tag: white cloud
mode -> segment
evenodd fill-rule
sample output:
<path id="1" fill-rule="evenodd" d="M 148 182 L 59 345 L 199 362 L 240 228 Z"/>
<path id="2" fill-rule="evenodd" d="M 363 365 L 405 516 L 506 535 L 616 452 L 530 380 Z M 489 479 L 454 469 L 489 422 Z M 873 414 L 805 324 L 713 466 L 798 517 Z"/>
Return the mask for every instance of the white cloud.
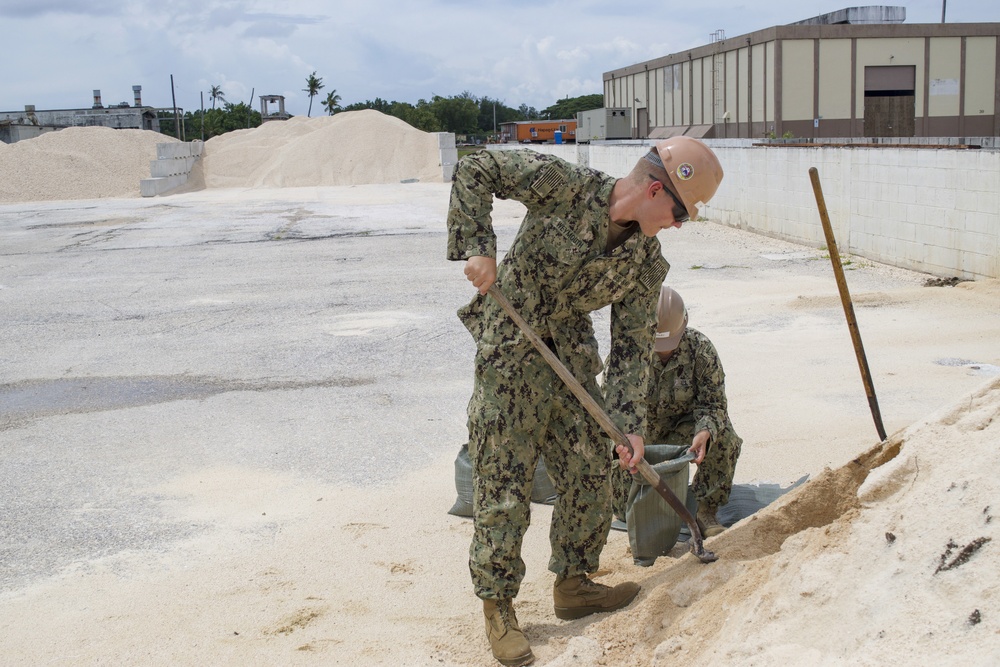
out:
<path id="1" fill-rule="evenodd" d="M 0 95 L 0 109 L 87 107 L 94 88 L 100 88 L 106 101 L 131 100 L 131 85 L 142 85 L 144 103 L 163 107 L 171 105 L 170 74 L 179 106 L 194 111 L 211 85 L 221 85 L 230 101 L 247 101 L 251 94 L 286 94 L 286 107 L 293 114 L 305 114 L 309 98 L 300 91 L 312 70 L 327 84 L 321 94 L 335 88 L 345 104 L 377 98 L 408 102 L 469 92 L 517 106 L 523 103 L 542 109 L 565 97 L 601 92 L 604 72 L 708 43 L 712 33 L 723 28 L 727 38 L 853 5 L 810 0 L 745 3 L 710 0 L 695 4 L 652 4 L 628 0 L 611 4 L 594 0 L 511 0 L 500 4 L 449 0 L 427 0 L 405 3 L 382 0 L 290 0 L 279 5 L 261 0 L 128 0 L 120 3 L 109 0 L 0 0 L 0 17 L 4 18 L 6 54 L 16 54 L 16 66 L 6 68 Z M 948 21 L 1000 21 L 1000 3 L 977 0 L 952 0 L 948 5 Z M 907 23 L 940 21 L 941 5 L 939 0 L 907 2 Z"/>

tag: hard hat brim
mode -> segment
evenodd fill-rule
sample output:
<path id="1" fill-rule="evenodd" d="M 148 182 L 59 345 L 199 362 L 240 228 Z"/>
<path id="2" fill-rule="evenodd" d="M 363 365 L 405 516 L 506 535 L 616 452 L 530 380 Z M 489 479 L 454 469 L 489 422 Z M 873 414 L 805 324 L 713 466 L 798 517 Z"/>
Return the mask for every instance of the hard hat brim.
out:
<path id="1" fill-rule="evenodd" d="M 675 332 L 669 335 L 665 335 L 661 333 L 656 334 L 654 346 L 654 352 L 661 353 L 671 352 L 677 348 L 682 337 L 687 328 L 688 320 L 686 312 L 685 314 L 682 326 Z"/>
<path id="2" fill-rule="evenodd" d="M 670 352 L 676 349 L 683 334 L 684 328 L 674 334 L 666 337 L 657 336 L 654 346 L 654 352 L 661 353 Z"/>

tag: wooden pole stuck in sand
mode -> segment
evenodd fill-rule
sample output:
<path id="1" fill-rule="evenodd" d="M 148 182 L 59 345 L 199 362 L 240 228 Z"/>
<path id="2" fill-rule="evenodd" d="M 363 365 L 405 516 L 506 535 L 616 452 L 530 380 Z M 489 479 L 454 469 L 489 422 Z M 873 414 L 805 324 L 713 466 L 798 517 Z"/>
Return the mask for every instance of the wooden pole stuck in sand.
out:
<path id="1" fill-rule="evenodd" d="M 878 434 L 883 442 L 887 437 L 882 421 L 869 367 L 864 350 L 851 299 L 825 202 L 819 178 L 818 171 L 815 167 L 810 167 L 809 174 L 818 207 L 830 257 L 851 336 L 869 404 Z"/>

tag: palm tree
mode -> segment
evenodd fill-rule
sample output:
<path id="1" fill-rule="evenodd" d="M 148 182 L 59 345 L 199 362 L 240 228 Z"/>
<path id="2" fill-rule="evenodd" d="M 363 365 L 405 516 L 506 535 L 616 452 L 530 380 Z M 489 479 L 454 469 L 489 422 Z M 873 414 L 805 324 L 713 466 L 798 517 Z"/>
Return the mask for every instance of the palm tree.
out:
<path id="1" fill-rule="evenodd" d="M 342 98 L 336 93 L 336 89 L 333 89 L 327 96 L 324 102 L 324 107 L 328 114 L 332 116 L 339 107 L 339 104 Z"/>
<path id="2" fill-rule="evenodd" d="M 309 105 L 309 109 L 307 113 L 308 118 L 311 114 L 311 108 L 313 99 L 324 86 L 321 78 L 316 77 L 316 72 L 314 71 L 307 79 L 307 88 L 303 89 L 303 91 L 308 93 L 310 100 Z"/>
<path id="3" fill-rule="evenodd" d="M 223 102 L 225 102 L 225 95 L 220 86 L 212 85 L 210 92 L 210 98 L 212 101 L 212 108 L 214 109 L 216 104 L 216 100 Z"/>

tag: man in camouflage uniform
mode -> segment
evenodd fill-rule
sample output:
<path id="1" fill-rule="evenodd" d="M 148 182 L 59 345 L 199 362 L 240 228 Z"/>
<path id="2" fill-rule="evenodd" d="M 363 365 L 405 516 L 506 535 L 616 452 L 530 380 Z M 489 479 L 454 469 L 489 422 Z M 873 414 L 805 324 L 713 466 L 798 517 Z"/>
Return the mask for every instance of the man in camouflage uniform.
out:
<path id="1" fill-rule="evenodd" d="M 634 469 L 644 450 L 639 426 L 643 424 L 647 369 L 645 361 L 655 335 L 657 293 L 668 268 L 655 235 L 662 229 L 678 226 L 714 193 L 723 174 L 716 157 L 702 142 L 682 137 L 659 143 L 622 179 L 527 150 L 481 151 L 464 157 L 455 168 L 448 215 L 448 260 L 465 260 L 465 274 L 480 293 L 457 313 L 477 343 L 473 394 L 468 407 L 469 453 L 473 466 L 474 531 L 469 562 L 475 593 L 483 600 L 487 633 L 494 656 L 505 665 L 527 665 L 534 659 L 511 604 L 525 572 L 520 546 L 529 522 L 532 475 L 541 452 L 559 495 L 552 514 L 550 570 L 557 575 L 553 592 L 556 616 L 567 620 L 623 607 L 632 601 L 640 588 L 632 582 L 608 588 L 587 577 L 596 570 L 611 522 L 610 441 L 500 306 L 485 295 L 494 281 L 531 326 L 599 403 L 604 401 L 595 379 L 602 369 L 590 312 L 611 305 L 611 347 L 605 382 L 613 406 L 611 416 L 628 435 L 634 454 L 619 446 L 620 464 Z M 523 202 L 528 213 L 500 265 L 491 220 L 493 196 Z"/>
<path id="2" fill-rule="evenodd" d="M 728 502 L 737 461 L 741 451 L 742 440 L 735 431 L 728 415 L 723 368 L 716 349 L 706 335 L 687 326 L 688 316 L 681 297 L 671 288 L 662 286 L 658 309 L 658 330 L 654 353 L 650 357 L 650 372 L 644 436 L 647 442 L 662 444 L 682 444 L 690 442 L 698 468 L 691 485 L 691 491 L 698 500 L 697 520 L 704 537 L 711 537 L 725 530 L 716 517 L 717 509 Z M 623 471 L 613 473 L 615 514 L 624 518 L 632 476 Z"/>

